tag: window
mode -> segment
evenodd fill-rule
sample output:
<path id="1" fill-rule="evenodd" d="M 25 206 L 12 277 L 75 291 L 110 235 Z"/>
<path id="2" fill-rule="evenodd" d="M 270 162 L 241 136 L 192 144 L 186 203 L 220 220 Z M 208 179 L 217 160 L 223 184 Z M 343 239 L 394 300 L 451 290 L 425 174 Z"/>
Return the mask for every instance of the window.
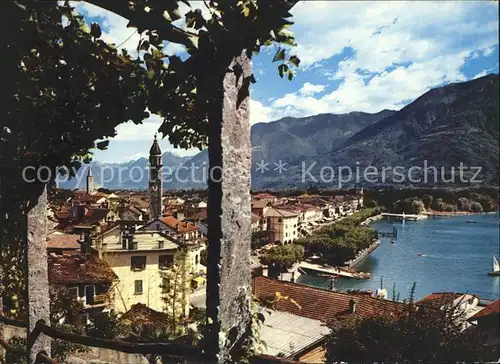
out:
<path id="1" fill-rule="evenodd" d="M 163 278 L 161 287 L 162 289 L 162 293 L 166 293 L 170 291 L 170 280 L 167 278 Z"/>
<path id="2" fill-rule="evenodd" d="M 143 281 L 141 280 L 135 280 L 134 285 L 134 294 L 138 295 L 143 293 Z"/>
<path id="3" fill-rule="evenodd" d="M 71 287 L 67 289 L 67 294 L 68 296 L 73 298 L 78 299 L 79 295 L 79 291 L 78 287 Z"/>
<path id="4" fill-rule="evenodd" d="M 173 255 L 160 255 L 159 258 L 159 269 L 163 269 L 161 270 L 167 269 L 172 266 L 174 262 L 174 258 Z"/>
<path id="5" fill-rule="evenodd" d="M 146 256 L 135 256 L 131 257 L 131 269 L 134 271 L 141 271 L 145 269 L 146 267 Z"/>

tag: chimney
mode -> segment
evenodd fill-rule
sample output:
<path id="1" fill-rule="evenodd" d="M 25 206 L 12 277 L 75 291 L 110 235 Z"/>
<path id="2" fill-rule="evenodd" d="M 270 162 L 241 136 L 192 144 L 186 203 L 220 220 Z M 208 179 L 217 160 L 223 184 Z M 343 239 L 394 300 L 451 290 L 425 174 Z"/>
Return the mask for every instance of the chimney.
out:
<path id="1" fill-rule="evenodd" d="M 174 217 L 180 221 L 183 221 L 185 216 L 184 217 L 184 213 L 179 211 L 177 211 L 174 213 Z"/>
<path id="2" fill-rule="evenodd" d="M 349 302 L 350 308 L 350 313 L 354 314 L 356 310 L 356 302 L 351 298 Z"/>

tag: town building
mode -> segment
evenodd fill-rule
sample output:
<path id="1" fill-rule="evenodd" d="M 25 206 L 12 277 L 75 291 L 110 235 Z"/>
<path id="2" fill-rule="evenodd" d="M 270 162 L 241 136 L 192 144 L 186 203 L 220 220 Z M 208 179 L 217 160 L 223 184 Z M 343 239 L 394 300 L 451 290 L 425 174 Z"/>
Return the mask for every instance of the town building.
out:
<path id="1" fill-rule="evenodd" d="M 150 222 L 141 228 L 142 231 L 159 231 L 164 233 L 171 237 L 181 245 L 187 247 L 190 261 L 190 270 L 193 275 L 205 271 L 205 267 L 201 264 L 201 251 L 206 248 L 206 239 L 200 232 L 196 225 L 192 223 L 180 220 L 172 216 L 168 216 L 160 219 L 156 219 Z"/>
<path id="2" fill-rule="evenodd" d="M 51 254 L 62 255 L 69 255 L 78 254 L 80 251 L 80 243 L 81 235 L 77 234 L 69 234 L 58 231 L 55 231 L 48 234 L 47 241 L 47 253 Z"/>
<path id="3" fill-rule="evenodd" d="M 272 241 L 276 243 L 287 244 L 292 242 L 298 238 L 298 215 L 292 212 L 285 210 L 279 209 L 272 207 L 268 207 L 265 212 L 263 217 L 267 219 L 267 229 L 271 231 Z"/>
<path id="4" fill-rule="evenodd" d="M 89 254 L 77 255 L 56 255 L 50 254 L 48 257 L 48 274 L 51 296 L 56 300 L 59 294 L 68 295 L 73 298 L 82 305 L 83 311 L 75 314 L 72 318 L 65 317 L 61 317 L 61 322 L 69 320 L 77 324 L 87 324 L 90 315 L 104 311 L 114 306 L 115 300 L 114 284 L 117 282 L 118 278 L 109 265 L 103 260 L 94 255 Z"/>
<path id="5" fill-rule="evenodd" d="M 175 239 L 163 231 L 143 231 L 137 230 L 133 227 L 128 227 L 123 230 L 118 226 L 104 233 L 101 242 L 96 244 L 99 255 L 107 262 L 119 279 L 115 289 L 118 298 L 115 302 L 114 308 L 119 312 L 125 312 L 138 302 L 158 311 L 165 311 L 165 305 L 163 300 L 164 288 L 168 283 L 164 281 L 162 273 L 174 266 L 174 257 L 181 247 Z M 184 308 L 186 314 L 190 308 Z M 190 279 L 186 274 L 186 279 Z"/>

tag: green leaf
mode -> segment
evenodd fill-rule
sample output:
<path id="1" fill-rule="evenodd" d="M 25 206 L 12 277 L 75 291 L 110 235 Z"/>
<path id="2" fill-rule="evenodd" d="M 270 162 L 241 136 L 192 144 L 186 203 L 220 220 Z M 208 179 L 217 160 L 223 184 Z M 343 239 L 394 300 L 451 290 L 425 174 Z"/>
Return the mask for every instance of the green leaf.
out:
<path id="1" fill-rule="evenodd" d="M 146 51 L 148 50 L 150 45 L 149 41 L 145 40 L 144 41 L 140 43 L 139 49 L 142 50 Z"/>
<path id="2" fill-rule="evenodd" d="M 165 58 L 165 56 L 162 51 L 155 48 L 153 48 L 152 51 L 152 55 L 153 59 L 160 59 Z"/>
<path id="3" fill-rule="evenodd" d="M 295 41 L 295 38 L 293 37 L 289 37 L 281 43 L 292 46 L 296 46 L 297 45 Z"/>
<path id="4" fill-rule="evenodd" d="M 96 38 L 99 38 L 102 34 L 102 32 L 100 28 L 99 24 L 95 23 L 92 23 L 91 26 L 91 35 Z"/>
<path id="5" fill-rule="evenodd" d="M 172 19 L 170 15 L 167 10 L 164 10 L 163 14 L 162 14 L 165 19 L 169 22 L 172 22 Z"/>
<path id="6" fill-rule="evenodd" d="M 285 49 L 279 49 L 276 53 L 274 57 L 273 58 L 272 62 L 280 61 L 285 59 Z"/>
<path id="7" fill-rule="evenodd" d="M 96 144 L 96 148 L 100 150 L 106 150 L 109 144 L 109 140 L 103 140 L 105 141 L 101 141 L 97 143 Z"/>
<path id="8" fill-rule="evenodd" d="M 278 66 L 278 69 L 280 77 L 283 78 L 284 72 L 285 74 L 288 70 L 288 66 L 286 64 L 282 64 Z"/>
<path id="9" fill-rule="evenodd" d="M 300 63 L 300 59 L 296 56 L 294 55 L 290 57 L 289 62 L 295 66 L 296 67 L 298 67 Z"/>

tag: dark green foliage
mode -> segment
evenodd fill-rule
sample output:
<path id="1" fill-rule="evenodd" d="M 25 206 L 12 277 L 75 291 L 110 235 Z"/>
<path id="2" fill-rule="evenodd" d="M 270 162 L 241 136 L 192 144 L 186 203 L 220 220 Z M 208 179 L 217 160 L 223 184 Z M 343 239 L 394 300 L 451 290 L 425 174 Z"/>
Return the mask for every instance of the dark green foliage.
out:
<path id="1" fill-rule="evenodd" d="M 283 271 L 291 267 L 295 263 L 301 261 L 304 255 L 304 249 L 302 246 L 294 244 L 290 244 L 286 245 L 280 245 L 272 247 L 270 250 L 260 256 L 261 263 L 269 266 L 274 264 L 278 268 L 275 268 L 279 271 Z"/>
<path id="2" fill-rule="evenodd" d="M 454 362 L 485 361 L 497 358 L 492 354 L 493 350 L 485 345 L 485 338 L 476 330 L 467 330 L 462 332 L 462 323 L 463 316 L 457 308 L 448 303 L 441 308 L 437 306 L 426 305 L 419 308 L 410 300 L 403 315 L 396 317 L 381 312 L 379 317 L 361 319 L 351 327 L 333 328 L 334 332 L 331 339 L 327 344 L 327 363 L 333 363 L 342 361 L 355 362 L 410 362 L 433 363 Z"/>
<path id="3" fill-rule="evenodd" d="M 414 201 L 421 201 L 427 210 L 444 211 L 452 212 L 454 211 L 489 212 L 498 209 L 499 194 L 497 188 L 485 188 L 454 189 L 456 190 L 434 189 L 369 189 L 365 190 L 365 204 L 370 204 L 382 207 L 391 212 L 406 212 L 413 211 L 415 214 L 417 210 L 413 208 Z"/>
<path id="4" fill-rule="evenodd" d="M 252 232 L 251 243 L 251 247 L 252 251 L 260 248 L 271 242 L 271 235 L 272 235 L 270 231 L 259 231 L 255 232 Z"/>
<path id="5" fill-rule="evenodd" d="M 302 238 L 295 241 L 295 243 L 304 246 L 305 250 L 305 256 L 320 255 L 325 262 L 334 265 L 342 265 L 347 261 L 355 257 L 356 253 L 370 246 L 377 237 L 376 231 L 368 227 L 359 227 L 360 223 L 370 217 L 379 213 L 379 209 L 364 209 L 340 221 L 324 227 L 317 231 L 311 236 Z"/>
<path id="6" fill-rule="evenodd" d="M 85 346 L 57 339 L 52 340 L 51 357 L 61 363 L 66 363 L 67 358 L 71 355 L 77 353 L 86 353 L 89 349 Z M 27 364 L 26 358 L 24 356 L 20 356 L 11 352 L 7 352 L 5 359 L 7 364 L 13 363 L 20 364 Z M 26 350 L 26 338 L 14 337 L 9 340 L 9 344 L 15 348 Z M 58 330 L 80 334 L 82 332 L 77 330 L 74 327 L 66 325 L 58 325 L 55 325 Z"/>
<path id="7" fill-rule="evenodd" d="M 129 334 L 129 327 L 121 322 L 118 318 L 118 314 L 114 311 L 108 312 L 101 312 L 90 315 L 90 324 L 85 327 L 85 331 L 86 335 L 93 337 L 110 339 L 123 338 Z"/>

